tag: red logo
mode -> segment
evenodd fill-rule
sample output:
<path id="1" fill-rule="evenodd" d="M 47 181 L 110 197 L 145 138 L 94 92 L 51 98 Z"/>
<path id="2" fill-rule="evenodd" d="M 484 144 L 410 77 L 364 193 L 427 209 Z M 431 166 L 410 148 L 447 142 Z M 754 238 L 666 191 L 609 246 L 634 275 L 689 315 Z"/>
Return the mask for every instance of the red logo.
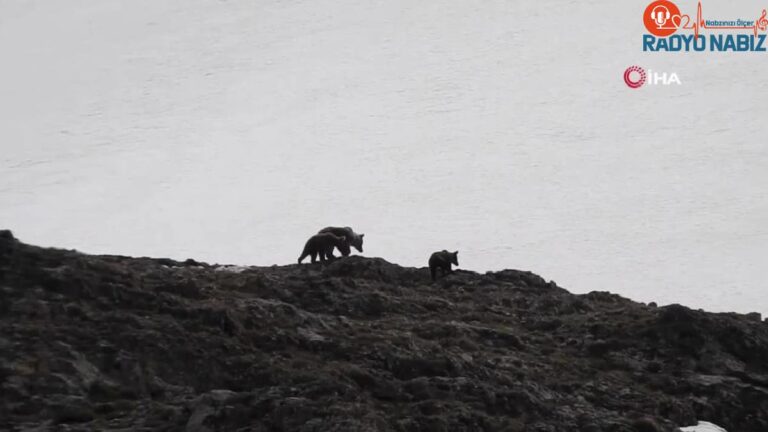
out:
<path id="1" fill-rule="evenodd" d="M 641 67 L 637 66 L 631 66 L 625 70 L 624 75 L 624 80 L 627 85 L 631 88 L 635 89 L 641 87 L 645 83 L 646 79 L 646 74 L 645 70 Z"/>
<path id="2" fill-rule="evenodd" d="M 667 0 L 656 0 L 649 4 L 645 10 L 643 17 L 644 24 L 647 30 L 652 34 L 659 37 L 666 37 L 676 32 L 681 23 L 681 16 L 679 8 L 673 3 Z"/>

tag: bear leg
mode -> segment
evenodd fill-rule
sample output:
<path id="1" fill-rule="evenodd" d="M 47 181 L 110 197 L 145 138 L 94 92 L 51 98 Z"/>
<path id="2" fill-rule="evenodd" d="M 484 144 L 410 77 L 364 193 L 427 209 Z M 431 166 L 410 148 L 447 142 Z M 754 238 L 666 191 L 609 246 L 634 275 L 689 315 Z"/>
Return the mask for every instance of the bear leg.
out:
<path id="1" fill-rule="evenodd" d="M 298 259 L 298 264 L 301 264 L 304 258 L 305 259 L 309 254 L 309 253 L 306 247 L 305 247 L 302 252 Z"/>

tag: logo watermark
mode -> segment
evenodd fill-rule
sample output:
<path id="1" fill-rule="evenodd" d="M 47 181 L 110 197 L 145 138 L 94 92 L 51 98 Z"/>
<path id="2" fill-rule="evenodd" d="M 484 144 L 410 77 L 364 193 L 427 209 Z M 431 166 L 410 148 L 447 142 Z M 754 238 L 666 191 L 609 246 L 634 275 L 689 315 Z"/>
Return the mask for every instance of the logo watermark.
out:
<path id="1" fill-rule="evenodd" d="M 727 51 L 742 52 L 766 52 L 768 47 L 766 40 L 766 32 L 768 32 L 768 12 L 765 8 L 757 18 L 717 19 L 704 19 L 702 3 L 698 3 L 697 12 L 695 18 L 681 12 L 676 4 L 668 0 L 655 0 L 648 5 L 643 14 L 643 22 L 648 33 L 643 35 L 643 51 L 658 51 L 677 52 L 704 51 L 723 52 Z"/>
<path id="2" fill-rule="evenodd" d="M 645 85 L 654 86 L 659 86 L 682 85 L 682 82 L 676 72 L 660 72 L 649 69 L 646 71 L 644 68 L 634 65 L 629 67 L 624 71 L 623 78 L 626 85 L 631 88 L 636 89 Z"/>

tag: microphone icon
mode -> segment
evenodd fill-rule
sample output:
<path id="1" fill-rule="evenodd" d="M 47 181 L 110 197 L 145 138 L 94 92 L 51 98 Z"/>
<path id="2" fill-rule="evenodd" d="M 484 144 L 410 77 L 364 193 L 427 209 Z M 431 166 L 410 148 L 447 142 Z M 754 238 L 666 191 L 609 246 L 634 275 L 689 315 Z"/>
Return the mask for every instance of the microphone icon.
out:
<path id="1" fill-rule="evenodd" d="M 660 28 L 664 25 L 671 15 L 669 10 L 666 6 L 659 5 L 654 8 L 651 13 L 651 18 L 655 21 L 656 25 Z"/>
<path id="2" fill-rule="evenodd" d="M 685 17 L 688 20 L 689 16 L 681 15 L 679 7 L 672 1 L 668 0 L 655 0 L 648 4 L 642 14 L 643 24 L 649 33 L 657 37 L 666 37 L 681 29 L 688 28 L 683 22 Z M 690 23 L 695 24 L 690 18 L 686 23 Z"/>

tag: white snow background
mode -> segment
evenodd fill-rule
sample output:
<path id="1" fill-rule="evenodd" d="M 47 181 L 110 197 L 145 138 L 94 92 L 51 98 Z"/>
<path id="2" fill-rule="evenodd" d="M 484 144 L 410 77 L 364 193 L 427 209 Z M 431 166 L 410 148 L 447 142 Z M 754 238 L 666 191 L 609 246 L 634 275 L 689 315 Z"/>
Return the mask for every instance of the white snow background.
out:
<path id="1" fill-rule="evenodd" d="M 307 237 L 326 225 L 349 225 L 366 234 L 365 254 L 412 266 L 423 266 L 432 251 L 458 248 L 460 267 L 479 271 L 513 268 L 532 270 L 575 292 L 609 290 L 640 301 L 677 302 L 714 311 L 768 312 L 768 153 L 766 135 L 768 53 L 642 53 L 644 2 L 495 0 L 484 1 L 218 0 L 0 0 L 0 227 L 11 229 L 23 242 L 100 253 L 156 256 L 245 265 L 294 264 Z M 622 81 L 623 70 L 632 65 L 679 74 L 682 86 L 629 89 Z M 766 2 L 731 2 L 706 0 L 703 13 L 710 19 L 756 18 Z M 682 10 L 695 13 L 695 1 L 677 1 Z"/>

